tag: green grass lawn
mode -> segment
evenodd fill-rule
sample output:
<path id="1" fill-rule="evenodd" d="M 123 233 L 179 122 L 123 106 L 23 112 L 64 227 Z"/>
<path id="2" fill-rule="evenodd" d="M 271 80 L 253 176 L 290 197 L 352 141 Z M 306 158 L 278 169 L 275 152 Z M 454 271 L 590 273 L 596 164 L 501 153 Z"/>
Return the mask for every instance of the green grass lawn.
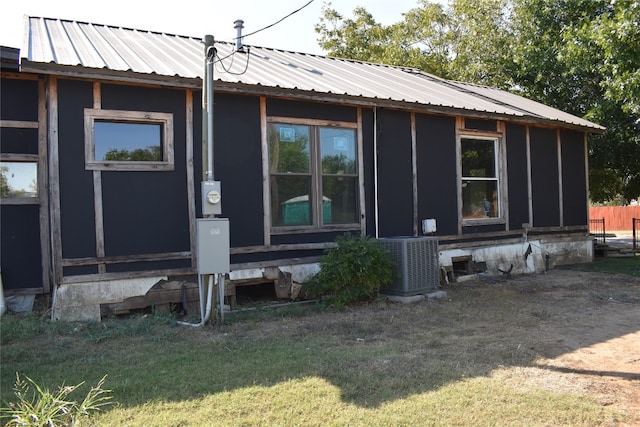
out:
<path id="1" fill-rule="evenodd" d="M 105 388 L 110 389 L 115 405 L 92 419 L 99 426 L 394 426 L 445 425 L 596 426 L 628 421 L 628 415 L 608 408 L 586 393 L 514 385 L 512 369 L 536 367 L 541 354 L 537 351 L 538 327 L 566 321 L 573 300 L 558 300 L 556 293 L 525 293 L 516 287 L 492 284 L 450 286 L 447 300 L 405 306 L 382 301 L 338 311 L 314 306 L 228 315 L 224 325 L 208 325 L 200 329 L 176 325 L 171 318 L 150 315 L 108 319 L 100 323 L 72 323 L 50 322 L 45 314 L 3 315 L 1 322 L 0 383 L 3 401 L 11 401 L 16 372 L 51 390 L 62 384 L 95 384 L 106 374 Z"/>
<path id="2" fill-rule="evenodd" d="M 584 264 L 579 264 L 557 267 L 563 269 L 606 273 L 615 274 L 624 274 L 636 277 L 640 277 L 640 255 L 635 256 L 615 257 L 596 257 L 593 262 Z"/>

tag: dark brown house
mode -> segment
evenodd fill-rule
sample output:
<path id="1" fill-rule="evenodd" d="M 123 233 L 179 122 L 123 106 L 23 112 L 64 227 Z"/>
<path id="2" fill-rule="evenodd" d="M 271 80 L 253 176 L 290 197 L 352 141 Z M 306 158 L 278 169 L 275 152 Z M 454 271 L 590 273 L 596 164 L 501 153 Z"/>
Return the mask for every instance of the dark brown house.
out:
<path id="1" fill-rule="evenodd" d="M 233 44 L 215 42 L 214 135 L 214 171 L 222 186 L 222 217 L 229 218 L 231 271 L 228 278 L 230 285 L 286 270 L 299 282 L 314 270 L 325 247 L 346 231 L 377 237 L 410 237 L 433 231 L 438 241 L 439 266 L 447 280 L 473 262 L 484 263 L 490 273 L 513 268 L 513 273 L 534 273 L 559 264 L 591 261 L 594 252 L 588 236 L 588 188 L 587 135 L 604 130 L 601 126 L 502 90 L 445 80 L 418 70 L 249 46 L 238 52 Z M 200 189 L 206 161 L 203 127 L 202 87 L 204 52 L 202 39 L 80 22 L 34 17 L 27 19 L 28 41 L 20 50 L 3 49 L 1 96 L 2 273 L 5 295 L 52 294 L 54 319 L 100 319 L 100 305 L 144 294 L 158 281 L 196 273 L 196 218 L 203 216 Z"/>

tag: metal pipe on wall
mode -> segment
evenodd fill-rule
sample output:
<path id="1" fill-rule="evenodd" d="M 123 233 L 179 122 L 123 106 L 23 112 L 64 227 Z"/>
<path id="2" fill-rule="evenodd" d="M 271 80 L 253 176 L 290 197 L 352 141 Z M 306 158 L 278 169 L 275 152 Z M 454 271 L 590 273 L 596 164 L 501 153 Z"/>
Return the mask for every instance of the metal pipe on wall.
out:
<path id="1" fill-rule="evenodd" d="M 214 181 L 214 156 L 213 152 L 214 138 L 214 119 L 213 115 L 214 107 L 214 65 L 215 53 L 214 40 L 213 36 L 205 35 L 206 57 L 206 69 L 205 84 L 207 112 L 207 166 L 206 175 L 207 181 Z"/>
<path id="2" fill-rule="evenodd" d="M 373 140 L 374 151 L 373 155 L 374 161 L 374 214 L 375 234 L 375 238 L 379 238 L 379 218 L 378 181 L 378 114 L 377 107 L 373 106 L 374 122 L 374 130 L 373 134 L 374 142 Z"/>

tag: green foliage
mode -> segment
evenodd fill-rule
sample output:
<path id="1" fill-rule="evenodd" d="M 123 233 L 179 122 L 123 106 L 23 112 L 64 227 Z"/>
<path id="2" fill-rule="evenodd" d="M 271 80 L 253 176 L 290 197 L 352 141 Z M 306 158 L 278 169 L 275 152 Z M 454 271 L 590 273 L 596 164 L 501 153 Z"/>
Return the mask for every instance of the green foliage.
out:
<path id="1" fill-rule="evenodd" d="M 594 201 L 606 201 L 620 194 L 627 199 L 638 198 L 640 189 L 640 2 L 631 0 L 449 0 L 446 7 L 428 0 L 421 0 L 420 5 L 404 14 L 402 21 L 386 26 L 380 24 L 363 8 L 356 8 L 352 19 L 345 18 L 326 4 L 317 28 L 320 46 L 333 56 L 418 68 L 445 78 L 492 86 L 511 91 L 606 126 L 605 134 L 591 136 L 589 142 L 590 166 L 590 198 Z"/>
<path id="2" fill-rule="evenodd" d="M 102 388 L 106 379 L 106 375 L 101 378 L 96 386 L 92 387 L 81 402 L 70 400 L 68 396 L 85 383 L 83 382 L 74 386 L 60 386 L 56 393 L 40 386 L 28 376 L 24 381 L 16 372 L 16 381 L 13 389 L 17 402 L 8 404 L 7 408 L 2 408 L 3 417 L 12 417 L 5 425 L 10 426 L 57 427 L 65 427 L 78 426 L 92 414 L 111 404 L 110 390 L 106 390 Z"/>
<path id="3" fill-rule="evenodd" d="M 341 307 L 357 301 L 370 300 L 378 296 L 381 286 L 388 284 L 392 281 L 392 260 L 376 240 L 369 237 L 347 235 L 336 237 L 336 247 L 328 249 L 320 261 L 320 270 L 311 281 L 310 288 L 311 293 L 316 296 L 326 296 L 329 303 L 337 307 Z"/>
<path id="4" fill-rule="evenodd" d="M 515 66 L 513 70 L 514 83 L 524 95 L 573 114 L 601 124 L 608 128 L 604 134 L 590 137 L 589 145 L 590 163 L 590 199 L 598 202 L 610 200 L 620 194 L 627 199 L 637 198 L 640 193 L 640 56 L 638 52 L 640 4 L 636 1 L 624 0 L 613 2 L 605 0 L 514 0 L 514 17 L 513 26 L 519 36 L 514 45 L 513 55 Z"/>
<path id="5" fill-rule="evenodd" d="M 162 161 L 162 154 L 159 146 L 149 146 L 144 149 L 140 148 L 131 151 L 127 149 L 119 149 L 115 148 L 106 152 L 104 160 L 109 161 Z"/>
<path id="6" fill-rule="evenodd" d="M 640 278 L 640 257 L 636 256 L 634 257 L 608 257 L 596 258 L 593 262 L 584 264 L 578 264 L 562 266 L 558 266 L 559 269 L 581 271 L 594 272 L 612 274 L 624 274 Z M 638 301 L 640 298 L 636 298 Z"/>

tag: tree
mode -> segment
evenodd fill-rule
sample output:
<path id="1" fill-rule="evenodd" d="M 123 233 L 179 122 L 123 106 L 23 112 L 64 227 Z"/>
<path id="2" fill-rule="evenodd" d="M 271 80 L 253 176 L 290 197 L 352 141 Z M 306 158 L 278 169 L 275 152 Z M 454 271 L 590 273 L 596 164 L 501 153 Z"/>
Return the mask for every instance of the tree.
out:
<path id="1" fill-rule="evenodd" d="M 320 34 L 319 43 L 331 55 L 359 60 L 381 62 L 393 65 L 414 67 L 446 78 L 506 89 L 603 125 L 607 128 L 605 134 L 591 136 L 589 142 L 590 164 L 590 196 L 593 201 L 608 200 L 620 194 L 628 199 L 640 196 L 640 1 L 629 0 L 450 0 L 447 7 L 422 0 L 420 6 L 405 13 L 401 22 L 387 26 L 380 25 L 364 8 L 355 9 L 355 19 L 346 19 L 326 5 L 316 31 Z"/>
<path id="2" fill-rule="evenodd" d="M 589 142 L 590 164 L 590 196 L 593 202 L 609 200 L 620 194 L 629 200 L 640 195 L 640 25 L 640 2 L 628 0 L 515 0 L 513 27 L 517 36 L 513 55 L 515 66 L 512 71 L 515 86 L 526 96 L 608 127 L 604 134 L 592 136 Z"/>
<path id="3" fill-rule="evenodd" d="M 448 74 L 452 79 L 506 89 L 510 87 L 511 81 L 507 73 L 511 59 L 510 55 L 512 36 L 510 29 L 511 10 L 509 6 L 508 0 L 452 0 L 448 9 L 450 24 L 448 35 L 452 57 L 448 65 Z"/>
<path id="4" fill-rule="evenodd" d="M 315 28 L 319 35 L 319 45 L 332 56 L 391 65 L 413 67 L 439 75 L 447 75 L 446 65 L 450 54 L 446 39 L 448 24 L 448 18 L 440 4 L 430 2 L 426 0 L 421 0 L 422 7 L 412 9 L 404 14 L 404 21 L 387 26 L 378 23 L 364 7 L 354 9 L 354 19 L 346 19 L 331 7 L 331 3 L 325 3 L 320 21 Z"/>

